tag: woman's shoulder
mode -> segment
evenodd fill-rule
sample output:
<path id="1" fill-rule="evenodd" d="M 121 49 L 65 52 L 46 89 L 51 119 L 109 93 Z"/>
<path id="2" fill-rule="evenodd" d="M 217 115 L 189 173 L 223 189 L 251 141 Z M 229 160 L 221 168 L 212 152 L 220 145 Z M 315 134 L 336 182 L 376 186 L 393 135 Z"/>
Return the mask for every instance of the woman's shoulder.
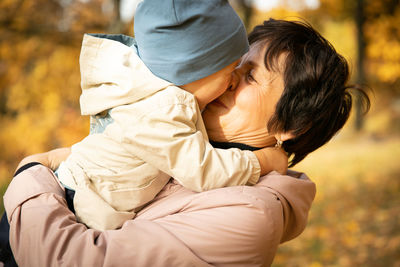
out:
<path id="1" fill-rule="evenodd" d="M 269 175 L 263 176 L 255 186 L 238 186 L 222 188 L 196 193 L 184 188 L 175 181 L 169 183 L 159 194 L 155 201 L 140 212 L 137 217 L 152 220 L 178 218 L 183 217 L 192 219 L 197 218 L 193 223 L 201 223 L 205 220 L 212 221 L 214 226 L 220 225 L 224 231 L 246 231 L 250 229 L 258 228 L 258 236 L 253 236 L 253 241 L 263 236 L 278 238 L 278 242 L 289 240 L 297 236 L 304 230 L 307 220 L 308 213 L 315 195 L 315 184 L 304 174 L 292 172 L 288 175 L 281 175 L 272 171 Z M 252 236 L 248 231 L 247 235 Z M 183 219 L 182 223 L 186 223 Z"/>
<path id="2" fill-rule="evenodd" d="M 176 236 L 183 243 L 188 245 L 192 251 L 198 251 L 200 257 L 205 259 L 209 262 L 218 263 L 225 262 L 229 266 L 229 261 L 236 262 L 256 262 L 259 267 L 270 264 L 281 240 L 284 227 L 283 208 L 276 195 L 265 187 L 240 186 L 221 188 L 198 193 L 193 192 L 181 186 L 174 181 L 166 186 L 166 191 L 161 191 L 161 197 L 156 198 L 154 202 L 137 214 L 136 220 L 149 220 Z M 226 255 L 236 255 L 233 258 Z"/>
<path id="3" fill-rule="evenodd" d="M 306 174 L 288 169 L 288 175 L 282 175 L 276 172 L 272 172 L 260 178 L 259 182 L 254 186 L 260 188 L 264 188 L 274 195 L 281 205 L 284 219 L 284 226 L 281 243 L 292 239 L 301 234 L 306 226 L 310 209 L 316 194 L 316 186 L 314 182 L 308 178 Z"/>

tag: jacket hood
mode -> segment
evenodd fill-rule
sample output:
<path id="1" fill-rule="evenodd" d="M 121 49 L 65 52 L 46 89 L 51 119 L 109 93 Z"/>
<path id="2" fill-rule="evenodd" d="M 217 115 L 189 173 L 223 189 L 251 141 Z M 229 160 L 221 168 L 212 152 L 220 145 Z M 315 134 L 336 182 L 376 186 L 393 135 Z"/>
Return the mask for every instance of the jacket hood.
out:
<path id="1" fill-rule="evenodd" d="M 315 183 L 310 180 L 304 173 L 297 172 L 292 170 L 288 170 L 288 175 L 284 176 L 274 172 L 264 178 L 267 178 L 265 185 L 271 189 L 276 194 L 282 205 L 284 222 L 281 243 L 288 241 L 296 237 L 302 233 L 306 226 L 309 212 L 316 193 L 316 188 Z"/>
<path id="2" fill-rule="evenodd" d="M 172 84 L 157 77 L 149 70 L 137 54 L 136 42 L 134 38 L 123 35 L 85 34 L 83 38 L 80 60 L 81 82 L 82 93 L 80 97 L 81 115 L 94 115 L 114 107 L 135 102 L 152 94 Z"/>

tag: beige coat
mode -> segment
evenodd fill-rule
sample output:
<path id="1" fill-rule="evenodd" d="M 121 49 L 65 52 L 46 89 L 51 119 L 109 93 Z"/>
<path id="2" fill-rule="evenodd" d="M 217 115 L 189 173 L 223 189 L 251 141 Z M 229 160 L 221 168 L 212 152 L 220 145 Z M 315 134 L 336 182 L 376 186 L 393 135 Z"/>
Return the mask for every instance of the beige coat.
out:
<path id="1" fill-rule="evenodd" d="M 229 187 L 196 193 L 183 187 L 174 180 L 168 183 L 152 202 L 139 212 L 134 220 L 129 220 L 118 230 L 100 231 L 86 228 L 83 224 L 77 223 L 74 215 L 67 207 L 64 195 L 64 190 L 52 172 L 44 166 L 37 165 L 22 172 L 12 180 L 4 197 L 4 203 L 10 224 L 10 242 L 14 255 L 19 266 L 39 267 L 46 266 L 122 266 L 153 267 L 172 266 L 176 267 L 193 266 L 269 266 L 272 262 L 279 244 L 294 238 L 302 232 L 307 222 L 307 217 L 315 192 L 315 185 L 304 174 L 289 172 L 290 176 L 280 175 L 274 172 L 262 177 L 255 186 L 245 186 Z"/>
<path id="2" fill-rule="evenodd" d="M 117 41 L 85 35 L 83 41 L 80 59 L 82 80 L 81 110 L 83 115 L 94 115 L 109 110 L 107 114 L 93 117 L 92 133 L 80 142 L 72 146 L 72 152 L 69 158 L 63 162 L 57 172 L 60 182 L 76 191 L 74 202 L 77 218 L 82 222 L 94 229 L 114 229 L 120 227 L 122 223 L 134 217 L 136 209 L 152 200 L 168 181 L 171 176 L 188 189 L 198 192 L 221 187 L 257 183 L 260 173 L 260 166 L 254 153 L 237 149 L 215 149 L 210 145 L 198 105 L 193 95 L 153 75 L 136 54 L 135 49 Z"/>

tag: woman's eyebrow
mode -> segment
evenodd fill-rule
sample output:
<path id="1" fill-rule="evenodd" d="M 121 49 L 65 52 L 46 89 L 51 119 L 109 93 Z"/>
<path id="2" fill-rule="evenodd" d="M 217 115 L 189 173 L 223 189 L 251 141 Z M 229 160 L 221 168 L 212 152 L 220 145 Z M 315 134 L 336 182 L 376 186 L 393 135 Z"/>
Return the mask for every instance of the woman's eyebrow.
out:
<path id="1" fill-rule="evenodd" d="M 260 64 L 259 64 L 255 61 L 249 60 L 247 63 L 252 67 L 256 69 L 260 69 Z"/>
<path id="2" fill-rule="evenodd" d="M 266 85 L 263 83 L 268 83 L 270 86 L 276 80 L 277 76 L 278 75 L 274 75 L 269 71 L 267 71 L 267 73 L 268 77 L 261 74 L 260 75 L 258 71 L 257 70 L 253 76 L 253 77 L 256 83 L 260 85 L 260 86 L 264 86 Z M 247 63 L 255 69 L 262 70 L 266 70 L 266 68 L 263 64 L 263 69 L 257 62 L 250 60 Z M 258 77 L 255 77 L 256 76 Z"/>
<path id="3" fill-rule="evenodd" d="M 255 61 L 251 60 L 249 60 L 245 63 L 253 67 L 258 67 L 258 65 Z"/>

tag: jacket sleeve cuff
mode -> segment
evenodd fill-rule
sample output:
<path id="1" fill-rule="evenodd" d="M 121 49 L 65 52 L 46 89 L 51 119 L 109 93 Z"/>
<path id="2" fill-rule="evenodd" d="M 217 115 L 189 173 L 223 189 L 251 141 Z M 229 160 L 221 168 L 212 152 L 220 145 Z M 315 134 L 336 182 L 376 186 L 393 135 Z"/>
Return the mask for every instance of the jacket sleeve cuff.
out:
<path id="1" fill-rule="evenodd" d="M 256 184 L 259 180 L 261 172 L 261 168 L 258 160 L 254 153 L 250 151 L 243 151 L 246 153 L 250 160 L 253 167 L 253 171 L 252 175 L 248 181 L 247 184 L 252 185 Z"/>
<path id="2" fill-rule="evenodd" d="M 9 221 L 11 217 L 16 208 L 29 199 L 44 193 L 48 193 L 49 192 L 57 194 L 63 197 L 65 197 L 64 189 L 63 188 L 54 174 L 50 169 L 42 165 L 35 165 L 21 172 L 15 176 L 9 185 L 6 192 L 4 196 L 4 205 L 7 215 Z"/>

